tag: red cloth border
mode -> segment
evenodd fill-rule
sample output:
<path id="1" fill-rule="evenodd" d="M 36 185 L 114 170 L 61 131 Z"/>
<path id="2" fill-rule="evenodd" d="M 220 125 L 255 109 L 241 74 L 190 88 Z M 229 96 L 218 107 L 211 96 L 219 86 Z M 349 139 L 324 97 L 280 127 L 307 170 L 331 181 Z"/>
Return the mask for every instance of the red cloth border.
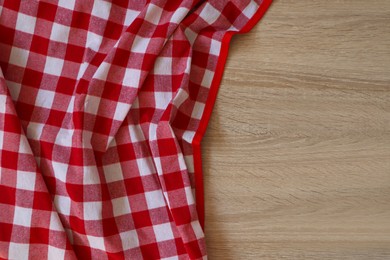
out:
<path id="1" fill-rule="evenodd" d="M 211 116 L 212 111 L 214 106 L 222 78 L 226 62 L 228 55 L 230 42 L 233 35 L 247 33 L 257 24 L 266 12 L 271 4 L 273 0 L 263 0 L 255 14 L 244 27 L 240 31 L 236 32 L 228 31 L 222 40 L 221 50 L 213 80 L 211 85 L 209 94 L 201 120 L 192 142 L 192 145 L 194 156 L 195 185 L 197 210 L 200 224 L 204 231 L 205 219 L 204 190 L 201 149 L 201 141 L 204 135 Z"/>

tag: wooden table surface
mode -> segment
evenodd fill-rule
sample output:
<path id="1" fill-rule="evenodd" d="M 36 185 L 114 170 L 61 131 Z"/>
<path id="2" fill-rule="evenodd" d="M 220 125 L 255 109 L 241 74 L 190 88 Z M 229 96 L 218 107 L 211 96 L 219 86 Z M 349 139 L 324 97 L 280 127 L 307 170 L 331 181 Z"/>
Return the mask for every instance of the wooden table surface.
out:
<path id="1" fill-rule="evenodd" d="M 203 141 L 203 159 L 206 212 L 206 233 L 209 259 L 390 259 L 390 0 L 365 1 L 361 0 L 328 1 L 318 0 L 276 0 L 263 19 L 249 34 L 237 36 L 233 39 L 223 80 L 207 133 Z"/>

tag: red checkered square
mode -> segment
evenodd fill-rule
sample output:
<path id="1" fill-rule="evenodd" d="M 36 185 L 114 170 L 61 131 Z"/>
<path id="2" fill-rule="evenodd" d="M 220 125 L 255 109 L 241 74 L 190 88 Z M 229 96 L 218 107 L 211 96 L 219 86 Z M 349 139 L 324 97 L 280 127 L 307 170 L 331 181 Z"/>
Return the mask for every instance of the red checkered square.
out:
<path id="1" fill-rule="evenodd" d="M 142 253 L 142 257 L 145 259 L 161 259 L 161 257 L 159 253 L 159 249 L 157 243 L 153 243 L 151 244 L 140 246 L 140 248 Z"/>

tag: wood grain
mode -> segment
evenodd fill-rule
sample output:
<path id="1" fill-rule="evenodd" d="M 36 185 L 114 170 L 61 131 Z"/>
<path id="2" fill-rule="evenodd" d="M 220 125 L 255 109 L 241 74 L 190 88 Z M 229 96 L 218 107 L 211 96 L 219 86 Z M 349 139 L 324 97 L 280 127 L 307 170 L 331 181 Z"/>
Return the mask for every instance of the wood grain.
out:
<path id="1" fill-rule="evenodd" d="M 223 80 L 207 133 L 202 143 L 206 210 L 206 231 L 209 259 L 390 259 L 390 0 L 367 1 L 357 0 L 334 1 L 307 0 L 299 1 L 280 0 L 274 2 L 264 18 L 249 34 L 237 36 L 233 39 Z"/>

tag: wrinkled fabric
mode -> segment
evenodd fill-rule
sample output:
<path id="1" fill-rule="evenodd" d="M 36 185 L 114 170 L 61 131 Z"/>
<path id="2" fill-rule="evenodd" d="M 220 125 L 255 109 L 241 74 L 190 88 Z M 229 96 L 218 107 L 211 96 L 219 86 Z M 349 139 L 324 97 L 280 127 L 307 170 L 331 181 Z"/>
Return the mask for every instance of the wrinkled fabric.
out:
<path id="1" fill-rule="evenodd" d="M 196 181 L 198 164 L 194 160 L 194 143 L 207 108 L 211 106 L 210 90 L 217 75 L 222 76 L 220 59 L 226 34 L 241 31 L 268 1 L 254 0 L 218 0 L 87 1 L 65 0 L 28 1 L 0 0 L 0 258 L 15 259 L 199 259 L 207 257 L 203 228 L 202 195 L 196 195 L 202 184 Z"/>

